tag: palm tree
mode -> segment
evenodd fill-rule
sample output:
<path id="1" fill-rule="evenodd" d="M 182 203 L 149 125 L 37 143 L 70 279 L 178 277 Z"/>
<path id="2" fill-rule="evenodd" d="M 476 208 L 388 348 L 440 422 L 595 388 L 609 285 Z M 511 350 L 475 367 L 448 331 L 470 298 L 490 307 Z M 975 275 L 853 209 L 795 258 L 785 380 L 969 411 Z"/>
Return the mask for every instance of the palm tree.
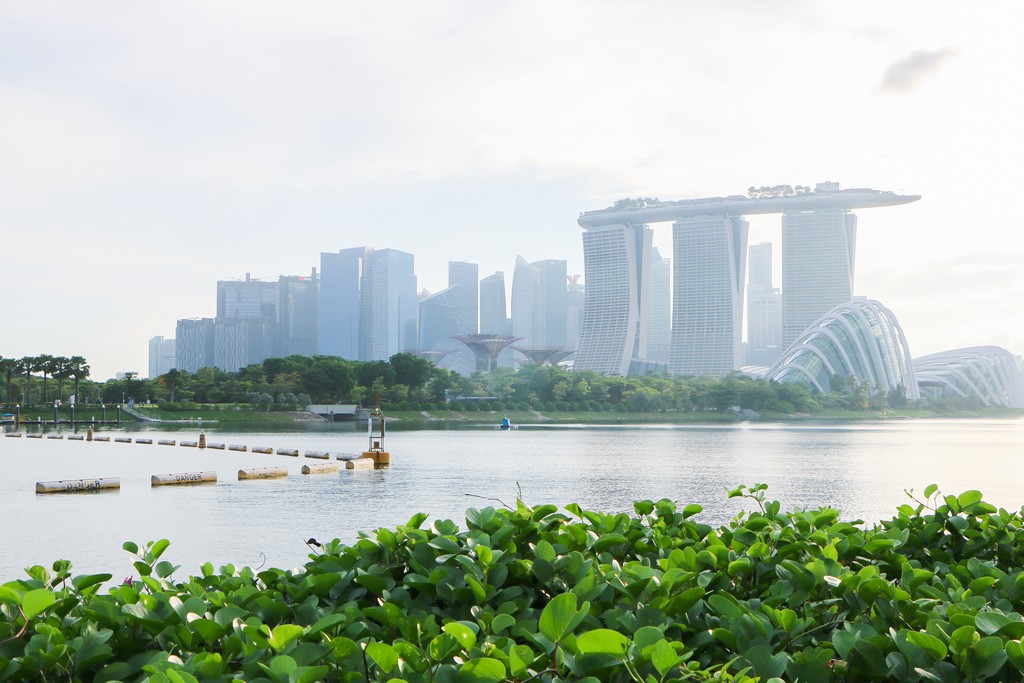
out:
<path id="1" fill-rule="evenodd" d="M 42 373 L 43 383 L 43 390 L 42 397 L 44 405 L 48 403 L 47 380 L 49 375 L 53 373 L 55 358 L 51 355 L 47 354 L 43 354 L 34 358 L 35 364 L 33 369 Z"/>
<path id="2" fill-rule="evenodd" d="M 19 360 L 19 371 L 25 372 L 25 386 L 23 391 L 22 402 L 26 405 L 31 405 L 31 373 L 36 368 L 37 358 L 30 356 L 25 356 Z"/>
<path id="3" fill-rule="evenodd" d="M 72 368 L 70 359 L 62 356 L 58 356 L 54 358 L 52 366 L 52 374 L 54 378 L 58 380 L 58 399 L 63 400 L 63 382 L 70 377 Z"/>
<path id="4" fill-rule="evenodd" d="M 8 404 L 12 402 L 11 391 L 11 386 L 13 377 L 20 372 L 19 363 L 17 359 L 0 357 L 0 371 L 2 371 L 6 381 L 5 390 L 5 400 Z"/>
<path id="5" fill-rule="evenodd" d="M 89 377 L 91 368 L 87 363 L 85 358 L 81 356 L 73 356 L 68 360 L 71 367 L 69 375 L 74 381 L 74 391 L 77 403 L 79 396 L 79 382 Z"/>

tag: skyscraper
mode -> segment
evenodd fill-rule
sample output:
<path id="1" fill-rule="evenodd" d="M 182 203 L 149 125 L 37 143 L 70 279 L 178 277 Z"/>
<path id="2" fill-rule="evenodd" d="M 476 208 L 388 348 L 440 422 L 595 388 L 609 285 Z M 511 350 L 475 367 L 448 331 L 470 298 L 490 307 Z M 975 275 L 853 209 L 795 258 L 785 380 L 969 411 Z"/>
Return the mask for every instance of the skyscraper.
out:
<path id="1" fill-rule="evenodd" d="M 750 246 L 748 255 L 747 314 L 747 355 L 744 364 L 768 366 L 772 365 L 781 353 L 781 298 L 779 289 L 772 286 L 772 244 L 767 242 Z"/>
<path id="2" fill-rule="evenodd" d="M 214 367 L 215 320 L 211 318 L 195 318 L 177 320 L 176 331 L 176 360 L 178 369 L 193 373 L 204 367 Z"/>
<path id="3" fill-rule="evenodd" d="M 669 360 L 671 339 L 671 258 L 662 258 L 658 249 L 652 247 L 650 266 L 649 298 L 647 320 L 647 349 L 643 357 L 649 360 L 667 364 Z"/>
<path id="4" fill-rule="evenodd" d="M 781 346 L 786 348 L 823 315 L 834 307 L 852 300 L 856 236 L 856 216 L 846 209 L 837 207 L 802 211 L 789 209 L 782 214 L 782 305 Z"/>
<path id="5" fill-rule="evenodd" d="M 507 302 L 504 276 L 503 272 L 499 271 L 482 279 L 479 285 L 480 309 L 480 323 L 479 327 L 481 333 L 507 335 L 512 333 L 507 312 Z"/>
<path id="6" fill-rule="evenodd" d="M 155 336 L 149 340 L 149 372 L 148 377 L 151 379 L 161 376 L 170 370 L 176 368 L 176 356 L 175 339 L 166 339 L 161 336 Z"/>
<path id="7" fill-rule="evenodd" d="M 673 241 L 675 268 L 673 299 L 673 327 L 669 363 L 672 374 L 723 376 L 739 368 L 741 361 L 742 311 L 748 225 L 744 218 L 719 215 L 698 215 L 679 219 L 673 224 Z"/>
<path id="8" fill-rule="evenodd" d="M 277 355 L 278 345 L 279 283 L 272 280 L 253 279 L 247 272 L 244 280 L 217 281 L 217 324 L 223 330 L 221 342 L 215 344 L 215 353 L 208 364 L 226 371 L 234 371 L 251 364 L 260 363 L 265 359 Z M 236 322 L 243 319 L 244 323 Z"/>
<path id="9" fill-rule="evenodd" d="M 360 294 L 363 268 L 367 250 L 363 247 L 342 250 L 336 253 L 321 253 L 319 313 L 319 350 L 321 354 L 338 356 L 351 360 L 360 360 Z"/>
<path id="10" fill-rule="evenodd" d="M 457 326 L 458 330 L 457 334 L 476 334 L 478 330 L 479 300 L 479 266 L 474 263 L 450 261 L 448 265 L 448 286 L 456 288 L 455 295 L 457 301 L 458 319 Z"/>
<path id="11" fill-rule="evenodd" d="M 512 290 L 512 317 L 513 335 L 523 338 L 520 345 L 524 347 L 541 347 L 565 349 L 566 342 L 567 263 L 563 260 L 543 260 L 530 263 L 517 255 Z"/>
<path id="12" fill-rule="evenodd" d="M 574 352 L 578 347 L 582 325 L 585 302 L 585 285 L 581 283 L 579 274 L 568 276 L 566 326 L 566 351 Z"/>
<path id="13" fill-rule="evenodd" d="M 586 289 L 582 327 L 574 368 L 609 374 L 628 375 L 631 361 L 646 350 L 648 291 L 653 233 L 647 225 L 614 224 L 589 227 L 584 225 L 583 242 Z"/>
<path id="14" fill-rule="evenodd" d="M 361 283 L 360 314 L 360 359 L 368 361 L 377 360 L 386 360 L 396 353 L 414 350 L 417 344 L 418 299 L 414 269 L 414 255 L 393 249 L 367 250 Z"/>
<path id="15" fill-rule="evenodd" d="M 319 284 L 315 268 L 309 276 L 280 276 L 278 284 L 278 313 L 276 357 L 285 357 L 292 355 L 313 356 L 319 354 L 318 316 Z"/>
<path id="16" fill-rule="evenodd" d="M 459 328 L 461 321 L 461 303 L 457 284 L 423 298 L 419 301 L 419 349 L 423 351 L 432 351 L 453 349 L 461 345 L 452 338 L 460 334 Z"/>

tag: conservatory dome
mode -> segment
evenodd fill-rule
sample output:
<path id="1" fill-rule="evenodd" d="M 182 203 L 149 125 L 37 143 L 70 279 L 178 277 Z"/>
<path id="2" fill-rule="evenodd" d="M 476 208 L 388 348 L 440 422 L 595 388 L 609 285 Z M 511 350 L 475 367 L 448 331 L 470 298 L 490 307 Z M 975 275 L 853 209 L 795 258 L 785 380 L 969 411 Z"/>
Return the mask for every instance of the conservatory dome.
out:
<path id="1" fill-rule="evenodd" d="M 766 375 L 767 379 L 782 382 L 798 382 L 806 384 L 813 390 L 824 394 L 830 393 L 833 378 L 871 383 L 886 391 L 903 389 L 907 398 L 916 399 L 919 395 L 906 338 L 894 314 L 877 300 L 856 298 L 830 310 L 811 326 L 790 346 Z"/>
<path id="2" fill-rule="evenodd" d="M 997 346 L 979 346 L 946 351 L 914 359 L 913 364 L 921 394 L 930 398 L 977 398 L 986 406 L 996 406 L 1014 408 L 1024 408 L 1024 383 L 1015 358 L 1008 350 Z"/>

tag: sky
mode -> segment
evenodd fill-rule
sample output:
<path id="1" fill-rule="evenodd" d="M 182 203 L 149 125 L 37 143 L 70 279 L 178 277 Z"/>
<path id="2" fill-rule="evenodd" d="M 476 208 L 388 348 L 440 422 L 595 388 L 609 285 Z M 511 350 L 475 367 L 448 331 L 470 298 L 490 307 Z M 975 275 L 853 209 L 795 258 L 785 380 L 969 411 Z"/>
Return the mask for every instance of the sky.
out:
<path id="1" fill-rule="evenodd" d="M 859 211 L 855 293 L 877 299 L 897 314 L 914 356 L 970 345 L 996 344 L 1024 354 L 1024 239 L 1011 198 L 1021 190 L 1024 45 L 1017 29 L 1023 11 L 1014 3 L 779 0 L 610 2 L 606 0 L 374 2 L 50 2 L 0 3 L 0 276 L 4 281 L 0 356 L 85 355 L 98 381 L 124 371 L 147 372 L 147 340 L 174 336 L 176 319 L 215 315 L 217 280 L 309 274 L 322 253 L 360 245 L 413 252 L 420 289 L 444 289 L 449 259 L 479 263 L 481 277 L 502 270 L 510 286 L 514 259 L 567 259 L 569 273 L 584 273 L 578 214 L 632 195 L 674 199 L 742 194 L 751 186 L 821 182 L 918 194 L 919 203 Z M 779 240 L 778 216 L 751 218 L 750 243 Z M 655 243 L 670 256 L 671 224 L 656 224 Z"/>

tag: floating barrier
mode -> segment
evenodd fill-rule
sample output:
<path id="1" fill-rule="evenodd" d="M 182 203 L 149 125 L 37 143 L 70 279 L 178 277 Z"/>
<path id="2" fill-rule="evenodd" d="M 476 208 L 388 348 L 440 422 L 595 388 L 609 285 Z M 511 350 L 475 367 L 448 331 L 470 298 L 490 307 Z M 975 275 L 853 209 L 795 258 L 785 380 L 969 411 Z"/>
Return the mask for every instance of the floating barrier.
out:
<path id="1" fill-rule="evenodd" d="M 225 443 L 210 443 L 205 446 L 204 447 L 201 443 L 200 448 L 216 449 L 221 450 L 225 449 Z"/>
<path id="2" fill-rule="evenodd" d="M 281 478 L 289 476 L 287 467 L 265 467 L 263 468 L 258 468 L 242 469 L 238 471 L 238 480 Z"/>
<path id="3" fill-rule="evenodd" d="M 70 435 L 69 437 L 68 435 L 68 440 L 84 441 L 86 436 L 82 435 Z"/>
<path id="4" fill-rule="evenodd" d="M 304 455 L 306 458 L 329 459 L 330 456 L 328 452 L 314 451 L 305 451 Z"/>
<path id="5" fill-rule="evenodd" d="M 314 463 L 303 465 L 301 468 L 301 473 L 305 475 L 314 474 L 323 474 L 339 472 L 340 468 L 338 464 L 333 462 L 331 463 Z"/>
<path id="6" fill-rule="evenodd" d="M 215 471 L 202 471 L 200 472 L 191 472 L 151 475 L 151 486 L 182 485 L 206 483 L 217 483 L 217 475 Z"/>
<path id="7" fill-rule="evenodd" d="M 132 439 L 129 437 L 115 437 L 113 442 L 120 443 L 131 443 Z"/>
<path id="8" fill-rule="evenodd" d="M 64 435 L 62 434 L 52 434 L 47 436 L 48 439 L 64 439 Z"/>
<path id="9" fill-rule="evenodd" d="M 366 469 L 374 469 L 375 465 L 374 460 L 370 458 L 358 458 L 345 461 L 345 466 L 347 470 Z"/>
<path id="10" fill-rule="evenodd" d="M 13 438 L 20 438 L 23 436 L 22 433 L 8 433 L 4 435 L 6 436 L 4 437 Z"/>
<path id="11" fill-rule="evenodd" d="M 111 437 L 107 436 L 94 436 L 92 440 L 98 442 L 109 442 L 111 441 Z"/>
<path id="12" fill-rule="evenodd" d="M 86 434 L 86 440 L 91 441 L 95 440 L 94 439 L 94 433 L 92 427 L 89 427 Z"/>
<path id="13" fill-rule="evenodd" d="M 201 432 L 199 436 L 198 448 L 206 448 L 207 446 L 206 437 L 205 432 Z"/>
<path id="14" fill-rule="evenodd" d="M 120 489 L 120 478 L 113 477 L 109 478 L 80 479 L 36 482 L 36 494 L 61 493 L 78 493 Z"/>
<path id="15" fill-rule="evenodd" d="M 136 438 L 134 443 L 141 444 L 151 444 L 153 443 L 152 439 L 148 438 Z"/>
<path id="16" fill-rule="evenodd" d="M 233 444 L 228 446 L 228 450 L 235 451 L 245 452 L 248 450 L 247 446 Z"/>
<path id="17" fill-rule="evenodd" d="M 368 459 L 372 461 L 376 467 L 388 467 L 390 464 L 390 452 L 379 450 L 370 450 L 362 453 L 359 459 Z"/>
<path id="18" fill-rule="evenodd" d="M 44 435 L 40 434 L 28 434 L 26 438 L 42 439 Z"/>
<path id="19" fill-rule="evenodd" d="M 274 449 L 267 447 L 254 447 L 251 449 L 253 453 L 268 454 L 272 454 Z"/>
<path id="20" fill-rule="evenodd" d="M 197 447 L 198 445 L 196 441 L 181 441 L 180 446 L 183 447 Z"/>
<path id="21" fill-rule="evenodd" d="M 164 439 L 166 440 L 159 440 L 157 445 L 171 446 L 175 446 L 176 444 L 176 440 L 168 440 Z"/>
<path id="22" fill-rule="evenodd" d="M 284 455 L 293 457 L 297 457 L 299 455 L 299 451 L 295 449 L 277 449 L 276 452 L 279 455 Z"/>

